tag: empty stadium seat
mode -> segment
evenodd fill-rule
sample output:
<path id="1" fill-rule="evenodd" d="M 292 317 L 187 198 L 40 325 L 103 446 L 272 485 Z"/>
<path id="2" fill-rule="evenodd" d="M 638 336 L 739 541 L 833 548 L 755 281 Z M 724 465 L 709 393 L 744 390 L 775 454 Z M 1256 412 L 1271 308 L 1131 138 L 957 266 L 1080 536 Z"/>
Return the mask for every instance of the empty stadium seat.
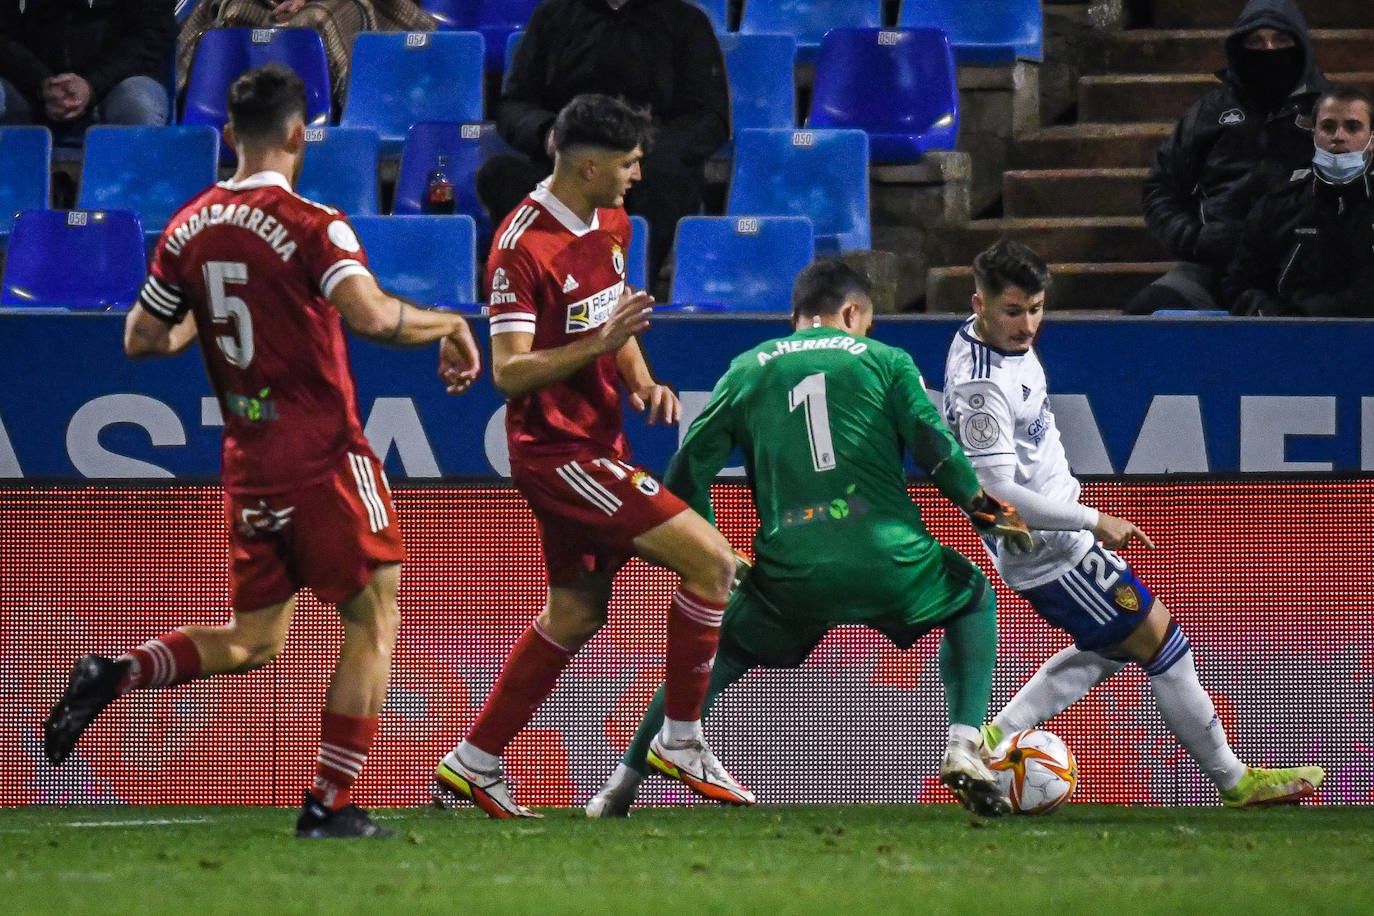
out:
<path id="1" fill-rule="evenodd" d="M 448 307 L 469 306 L 476 302 L 475 224 L 470 216 L 460 215 L 362 216 L 352 220 L 367 253 L 369 265 L 383 289 L 406 297 L 422 305 L 434 304 Z"/>
<path id="2" fill-rule="evenodd" d="M 49 206 L 51 178 L 50 171 L 52 138 L 48 128 L 40 126 L 7 126 L 0 129 L 0 247 L 9 235 L 17 212 L 26 209 L 45 209 Z"/>
<path id="3" fill-rule="evenodd" d="M 311 200 L 332 206 L 350 215 L 376 215 L 379 211 L 377 178 L 380 143 L 376 131 L 362 128 L 318 127 L 306 129 L 306 149 L 302 169 L 296 184 L 297 193 Z"/>
<path id="4" fill-rule="evenodd" d="M 128 209 L 137 212 L 147 235 L 155 238 L 176 210 L 216 180 L 219 133 L 209 125 L 179 125 L 161 127 L 94 126 L 87 130 L 78 204 L 82 209 Z"/>
<path id="5" fill-rule="evenodd" d="M 828 254 L 870 247 L 868 156 L 867 134 L 855 129 L 780 130 L 748 129 L 738 131 L 726 212 L 733 216 L 762 216 L 785 215 L 810 217 L 814 228 L 817 254 Z"/>
<path id="6" fill-rule="evenodd" d="M 718 36 L 722 36 L 728 32 L 728 0 L 689 0 L 696 6 L 702 9 L 710 20 L 714 30 Z"/>
<path id="7" fill-rule="evenodd" d="M 633 228 L 630 247 L 627 256 L 627 283 L 636 289 L 647 289 L 647 260 L 649 227 L 646 218 L 637 215 L 629 217 Z"/>
<path id="8" fill-rule="evenodd" d="M 14 221 L 0 294 L 0 305 L 100 309 L 126 307 L 132 304 L 147 273 L 143 229 L 136 214 L 126 210 L 84 210 L 62 211 L 33 209 L 21 211 Z"/>
<path id="9" fill-rule="evenodd" d="M 186 89 L 184 110 L 181 120 L 182 124 L 206 124 L 218 129 L 227 121 L 227 91 L 232 82 L 244 71 L 268 63 L 282 63 L 292 68 L 306 84 L 308 124 L 314 126 L 328 125 L 330 118 L 330 80 L 323 42 L 318 33 L 310 29 L 244 28 L 212 29 L 204 33 L 197 44 Z"/>
<path id="10" fill-rule="evenodd" d="M 483 35 L 485 43 L 484 68 L 491 73 L 502 73 L 505 67 L 509 37 L 525 27 L 533 10 L 541 0 L 425 0 L 423 7 L 438 20 L 442 29 L 474 31 Z"/>
<path id="11" fill-rule="evenodd" d="M 384 33 L 366 32 L 359 35 L 354 44 L 348 98 L 340 125 L 378 130 L 384 156 L 397 154 L 411 125 L 423 121 L 473 122 L 482 120 L 483 55 L 484 39 L 477 32 L 431 32 Z"/>
<path id="12" fill-rule="evenodd" d="M 868 132 L 870 153 L 873 162 L 897 162 L 917 160 L 929 149 L 954 149 L 958 129 L 959 105 L 954 59 L 944 33 L 936 29 L 875 30 L 871 29 L 834 29 L 825 34 L 817 59 L 812 105 L 808 126 L 858 128 Z"/>
<path id="13" fill-rule="evenodd" d="M 812 223 L 808 218 L 791 216 L 710 217 L 698 216 L 679 220 L 676 242 L 676 262 L 670 299 L 673 305 L 755 311 L 789 311 L 793 279 L 815 256 Z"/>
<path id="14" fill-rule="evenodd" d="M 732 34 L 718 36 L 725 60 L 730 91 L 733 131 L 754 128 L 792 128 L 796 126 L 794 68 L 797 46 L 794 38 L 787 34 Z M 728 153 L 730 143 L 723 150 Z"/>
<path id="15" fill-rule="evenodd" d="M 832 28 L 879 28 L 882 24 L 883 0 L 745 0 L 739 31 L 743 33 L 791 33 L 797 41 L 797 59 L 799 63 L 810 64 L 814 61 L 823 33 Z"/>
<path id="16" fill-rule="evenodd" d="M 929 27 L 942 29 L 948 37 L 957 63 L 963 65 L 1009 65 L 1019 58 L 1041 61 L 1043 32 L 1041 0 L 980 0 L 976 4 L 963 0 L 903 0 L 898 17 L 898 26 L 905 28 Z"/>

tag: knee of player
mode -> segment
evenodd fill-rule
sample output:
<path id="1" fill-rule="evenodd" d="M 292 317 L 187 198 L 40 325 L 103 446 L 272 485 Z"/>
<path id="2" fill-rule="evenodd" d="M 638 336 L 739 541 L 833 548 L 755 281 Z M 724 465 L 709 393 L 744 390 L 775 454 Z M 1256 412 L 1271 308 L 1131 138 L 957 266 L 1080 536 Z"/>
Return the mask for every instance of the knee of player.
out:
<path id="1" fill-rule="evenodd" d="M 704 582 L 695 583 L 702 592 L 711 592 L 702 596 L 717 600 L 724 601 L 728 596 L 733 586 L 738 570 L 735 552 L 723 536 L 711 543 L 709 561 L 705 565 Z"/>
<path id="2" fill-rule="evenodd" d="M 243 653 L 244 662 L 239 666 L 238 671 L 250 671 L 265 666 L 277 658 L 281 653 L 285 645 L 285 633 L 276 636 L 262 635 L 250 640 L 240 647 Z"/>

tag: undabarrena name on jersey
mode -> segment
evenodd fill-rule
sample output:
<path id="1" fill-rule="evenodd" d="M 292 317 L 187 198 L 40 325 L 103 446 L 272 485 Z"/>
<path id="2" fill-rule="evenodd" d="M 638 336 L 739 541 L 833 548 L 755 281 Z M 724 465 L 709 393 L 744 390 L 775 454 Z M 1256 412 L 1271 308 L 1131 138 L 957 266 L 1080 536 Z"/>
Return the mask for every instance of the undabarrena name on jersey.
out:
<path id="1" fill-rule="evenodd" d="M 262 238 L 285 263 L 296 250 L 297 245 L 275 217 L 258 208 L 243 204 L 224 205 L 216 203 L 198 210 L 167 232 L 165 247 L 170 254 L 179 256 L 183 246 L 198 233 L 209 226 L 230 225 L 244 229 Z"/>
<path id="2" fill-rule="evenodd" d="M 791 353 L 827 349 L 842 349 L 854 355 L 863 354 L 868 348 L 867 343 L 847 336 L 831 336 L 819 338 L 810 338 L 802 340 L 777 340 L 772 351 L 760 351 L 757 355 L 759 365 L 764 365 L 773 358 Z"/>

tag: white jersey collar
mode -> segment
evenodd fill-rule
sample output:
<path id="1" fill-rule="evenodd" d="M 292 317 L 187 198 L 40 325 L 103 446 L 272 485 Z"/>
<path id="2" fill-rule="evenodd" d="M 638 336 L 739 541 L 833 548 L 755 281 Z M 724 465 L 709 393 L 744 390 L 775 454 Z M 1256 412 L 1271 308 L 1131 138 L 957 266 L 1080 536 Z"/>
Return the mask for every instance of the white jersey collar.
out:
<path id="1" fill-rule="evenodd" d="M 552 176 L 539 182 L 535 190 L 531 192 L 530 197 L 548 212 L 570 232 L 579 237 L 599 228 L 599 212 L 594 209 L 590 223 L 585 223 L 553 194 L 549 188 Z"/>
<path id="2" fill-rule="evenodd" d="M 228 180 L 218 183 L 219 187 L 232 191 L 252 190 L 266 187 L 275 186 L 289 192 L 293 190 L 289 181 L 283 174 L 273 170 L 263 170 L 238 181 Z"/>

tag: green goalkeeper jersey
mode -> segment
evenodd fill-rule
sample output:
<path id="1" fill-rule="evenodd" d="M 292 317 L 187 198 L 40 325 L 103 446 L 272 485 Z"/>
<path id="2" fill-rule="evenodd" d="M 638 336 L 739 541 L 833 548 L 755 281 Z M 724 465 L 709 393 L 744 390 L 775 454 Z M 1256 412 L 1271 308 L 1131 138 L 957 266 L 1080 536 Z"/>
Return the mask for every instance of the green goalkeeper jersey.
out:
<path id="1" fill-rule="evenodd" d="M 923 587 L 947 562 L 944 549 L 929 535 L 907 490 L 903 453 L 908 451 L 944 495 L 962 508 L 980 489 L 973 469 L 926 393 L 918 368 L 906 352 L 871 339 L 854 337 L 834 328 L 816 327 L 765 343 L 737 357 L 717 384 L 706 408 L 690 427 L 667 472 L 664 483 L 700 513 L 712 519 L 708 488 L 736 447 L 740 448 L 761 526 L 755 537 L 755 574 L 765 595 L 779 605 L 811 607 L 835 622 L 856 620 L 910 606 L 913 588 Z"/>

